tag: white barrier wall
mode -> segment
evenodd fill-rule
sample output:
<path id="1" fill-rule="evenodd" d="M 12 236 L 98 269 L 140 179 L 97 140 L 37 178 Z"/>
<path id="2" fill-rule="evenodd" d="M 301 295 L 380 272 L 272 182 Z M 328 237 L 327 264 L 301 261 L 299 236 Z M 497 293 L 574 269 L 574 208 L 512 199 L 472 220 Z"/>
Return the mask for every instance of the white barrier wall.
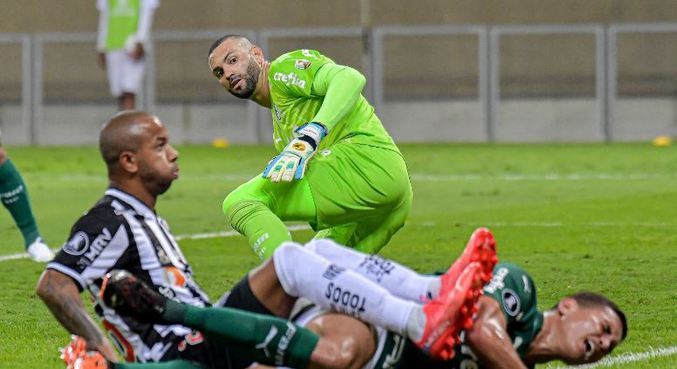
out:
<path id="1" fill-rule="evenodd" d="M 500 105 L 495 137 L 496 142 L 592 142 L 605 140 L 602 129 L 598 121 L 598 110 L 595 101 L 582 99 L 550 100 L 529 100 L 507 100 Z M 393 102 L 385 104 L 379 116 L 390 133 L 399 142 L 484 142 L 488 139 L 482 121 L 482 112 L 479 102 Z M 234 144 L 271 143 L 272 130 L 268 111 L 261 109 L 262 125 L 258 127 L 249 121 L 247 106 L 200 104 L 159 104 L 155 112 L 168 125 L 173 143 L 208 143 L 216 137 L 225 137 Z M 46 145 L 70 145 L 93 144 L 97 142 L 100 125 L 114 113 L 115 105 L 95 105 L 75 106 L 46 106 L 44 110 L 44 122 L 37 129 L 38 143 Z M 677 135 L 677 99 L 619 99 L 616 114 L 617 120 L 611 133 L 613 141 L 636 141 L 649 140 L 659 135 Z M 29 143 L 28 133 L 21 124 L 21 107 L 4 105 L 0 109 L 0 126 L 3 143 L 11 145 L 24 145 Z"/>

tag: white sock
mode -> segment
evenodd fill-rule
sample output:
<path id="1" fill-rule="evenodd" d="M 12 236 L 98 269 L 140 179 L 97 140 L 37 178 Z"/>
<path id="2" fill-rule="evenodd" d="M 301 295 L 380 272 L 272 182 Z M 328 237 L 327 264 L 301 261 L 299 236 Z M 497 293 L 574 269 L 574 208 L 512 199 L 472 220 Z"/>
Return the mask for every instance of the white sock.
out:
<path id="1" fill-rule="evenodd" d="M 277 276 L 283 288 L 290 296 L 303 297 L 324 308 L 329 308 L 338 312 L 353 316 L 363 321 L 416 339 L 419 331 L 423 330 L 409 321 L 416 321 L 416 312 L 421 310 L 421 305 L 395 297 L 382 287 L 351 270 L 337 265 L 305 248 L 298 244 L 289 242 L 283 244 L 276 249 L 273 255 L 273 260 Z"/>
<path id="2" fill-rule="evenodd" d="M 419 302 L 426 298 L 431 299 L 437 297 L 440 285 L 439 277 L 422 275 L 400 264 L 376 255 L 369 255 L 341 245 L 329 239 L 318 239 L 305 244 L 306 248 L 340 266 L 354 271 L 372 281 L 377 283 L 394 295 L 407 300 Z"/>

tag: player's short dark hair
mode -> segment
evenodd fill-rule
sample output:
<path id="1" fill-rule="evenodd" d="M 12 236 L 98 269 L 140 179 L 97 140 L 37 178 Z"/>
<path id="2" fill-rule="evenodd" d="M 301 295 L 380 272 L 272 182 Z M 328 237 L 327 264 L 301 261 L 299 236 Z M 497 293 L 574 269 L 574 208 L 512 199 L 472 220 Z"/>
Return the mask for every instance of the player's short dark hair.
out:
<path id="1" fill-rule="evenodd" d="M 99 138 L 99 147 L 100 153 L 109 170 L 109 175 L 114 168 L 117 168 L 119 157 L 123 151 L 131 151 L 135 152 L 141 147 L 143 140 L 139 132 L 134 130 L 134 127 L 139 125 L 144 118 L 152 118 L 151 114 L 141 111 L 127 110 L 119 112 L 115 115 L 106 123 L 102 127 Z"/>
<path id="2" fill-rule="evenodd" d="M 575 300 L 580 306 L 586 307 L 598 306 L 607 307 L 614 311 L 621 321 L 622 327 L 622 335 L 621 340 L 624 340 L 627 335 L 628 328 L 626 316 L 622 310 L 612 301 L 600 294 L 591 292 L 585 292 L 585 291 L 566 296 Z M 558 307 L 556 303 L 555 308 Z"/>
<path id="3" fill-rule="evenodd" d="M 245 36 L 237 34 L 227 34 L 223 36 L 214 41 L 210 47 L 208 52 L 208 56 L 211 55 L 214 50 L 222 43 L 228 39 L 234 38 L 243 39 L 248 39 Z"/>

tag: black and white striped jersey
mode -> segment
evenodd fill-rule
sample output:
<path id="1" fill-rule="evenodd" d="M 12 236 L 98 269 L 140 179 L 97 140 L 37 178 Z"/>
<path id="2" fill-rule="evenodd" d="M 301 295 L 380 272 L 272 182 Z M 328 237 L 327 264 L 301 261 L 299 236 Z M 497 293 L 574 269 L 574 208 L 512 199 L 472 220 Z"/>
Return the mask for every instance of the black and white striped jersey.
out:
<path id="1" fill-rule="evenodd" d="M 142 362 L 159 360 L 176 341 L 192 331 L 188 327 L 177 325 L 166 326 L 142 324 L 131 319 L 119 317 L 113 310 L 106 307 L 97 297 L 102 277 L 112 269 L 125 269 L 150 284 L 166 296 L 185 303 L 200 306 L 209 306 L 208 298 L 193 279 L 192 271 L 178 245 L 171 234 L 168 225 L 140 200 L 118 189 L 110 188 L 99 202 L 76 222 L 72 229 L 68 240 L 53 260 L 46 267 L 65 273 L 73 278 L 82 289 L 88 289 L 95 298 L 97 313 L 103 318 L 105 326 L 128 360 L 135 359 Z"/>

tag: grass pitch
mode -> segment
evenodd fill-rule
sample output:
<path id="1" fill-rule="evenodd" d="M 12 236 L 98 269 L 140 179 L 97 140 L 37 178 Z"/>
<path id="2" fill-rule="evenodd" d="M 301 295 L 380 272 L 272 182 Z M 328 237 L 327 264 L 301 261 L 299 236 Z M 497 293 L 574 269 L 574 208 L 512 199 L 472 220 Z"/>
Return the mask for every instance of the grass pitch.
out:
<path id="1" fill-rule="evenodd" d="M 563 295 L 586 289 L 607 294 L 625 310 L 630 324 L 629 336 L 613 355 L 647 352 L 650 348 L 669 348 L 674 354 L 630 363 L 611 362 L 611 368 L 677 368 L 677 291 L 677 209 L 677 148 L 656 148 L 647 144 L 579 145 L 414 145 L 401 147 L 411 172 L 415 200 L 409 221 L 382 253 L 425 273 L 446 268 L 463 247 L 474 227 L 489 226 L 497 238 L 500 258 L 523 265 L 533 276 L 539 292 L 539 308 L 548 309 Z M 105 170 L 95 148 L 9 148 L 8 153 L 24 176 L 43 236 L 54 248 L 63 243 L 73 222 L 99 198 L 106 187 Z M 172 225 L 175 236 L 227 230 L 220 206 L 224 195 L 261 170 L 273 153 L 270 147 L 233 147 L 223 150 L 203 146 L 180 147 L 181 178 L 159 202 L 158 211 Z M 63 368 L 56 350 L 70 339 L 32 291 L 43 267 L 26 259 L 0 261 L 0 368 Z M 197 279 L 214 301 L 258 262 L 242 236 L 180 241 L 184 252 L 193 265 Z M 0 211 L 0 256 L 23 252 L 21 237 L 6 211 Z M 293 233 L 299 241 L 308 240 L 313 234 L 307 231 Z"/>

